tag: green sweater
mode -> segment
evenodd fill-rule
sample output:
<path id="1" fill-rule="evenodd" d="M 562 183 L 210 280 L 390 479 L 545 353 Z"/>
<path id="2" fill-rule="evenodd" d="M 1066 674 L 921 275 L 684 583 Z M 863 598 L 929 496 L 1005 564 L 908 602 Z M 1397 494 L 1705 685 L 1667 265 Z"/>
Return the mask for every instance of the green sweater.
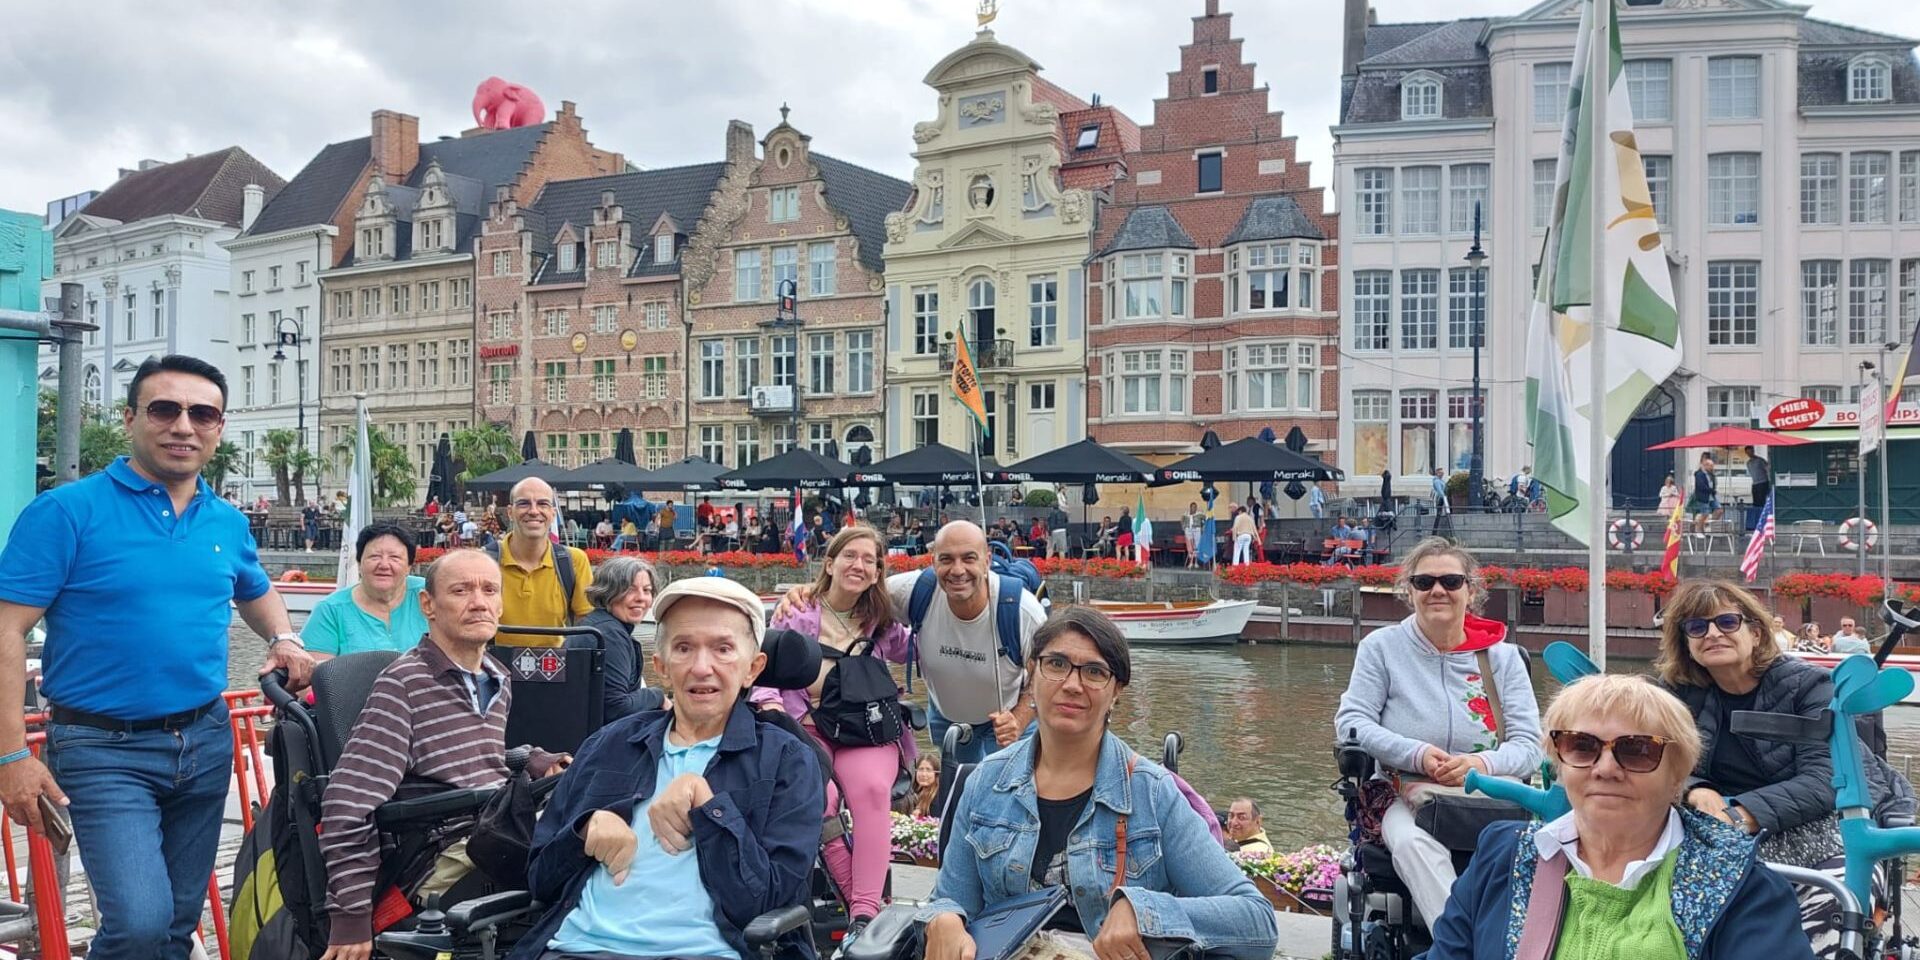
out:
<path id="1" fill-rule="evenodd" d="M 1569 874 L 1566 878 L 1568 897 L 1553 960 L 1683 960 L 1687 955 L 1682 935 L 1673 918 L 1670 896 L 1677 855 L 1677 851 L 1669 852 L 1656 872 L 1632 889 L 1623 889 L 1602 881 Z"/>

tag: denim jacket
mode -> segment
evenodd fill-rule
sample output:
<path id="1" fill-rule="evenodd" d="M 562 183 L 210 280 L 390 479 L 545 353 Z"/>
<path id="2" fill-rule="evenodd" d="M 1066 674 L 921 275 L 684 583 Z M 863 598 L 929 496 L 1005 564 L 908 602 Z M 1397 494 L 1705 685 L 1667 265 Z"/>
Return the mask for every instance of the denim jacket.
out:
<path id="1" fill-rule="evenodd" d="M 1102 743 L 1091 800 L 1070 834 L 1066 850 L 1072 897 L 1086 931 L 1095 936 L 1107 917 L 1114 877 L 1117 816 L 1128 815 L 1126 875 L 1115 895 L 1131 901 L 1142 937 L 1190 940 L 1203 952 L 1251 960 L 1269 960 L 1277 946 L 1277 923 L 1272 908 L 1213 838 L 1163 766 L 1141 758 L 1127 775 L 1131 748 L 1109 732 Z M 945 912 L 977 917 L 986 908 L 1028 892 L 1030 867 L 1040 830 L 1033 773 L 1036 739 L 1030 734 L 980 763 L 961 798 L 952 834 L 930 901 L 917 915 L 923 922 Z"/>
<path id="2" fill-rule="evenodd" d="M 730 714 L 715 757 L 704 774 L 715 797 L 692 811 L 693 840 L 701 877 L 714 904 L 714 920 L 722 935 L 742 957 L 753 957 L 742 931 L 754 917 L 771 910 L 805 902 L 812 866 L 820 847 L 824 783 L 812 748 L 780 728 L 758 722 L 743 700 Z M 666 710 L 628 716 L 603 727 L 583 744 L 557 786 L 535 828 L 530 851 L 529 886 L 535 900 L 550 905 L 529 934 L 521 939 L 510 956 L 515 960 L 530 960 L 543 952 L 599 863 L 585 854 L 582 830 L 593 812 L 605 809 L 629 820 L 636 805 L 655 794 L 658 761 L 673 714 Z M 796 960 L 814 960 L 813 944 L 796 935 L 784 938 L 778 955 Z"/>

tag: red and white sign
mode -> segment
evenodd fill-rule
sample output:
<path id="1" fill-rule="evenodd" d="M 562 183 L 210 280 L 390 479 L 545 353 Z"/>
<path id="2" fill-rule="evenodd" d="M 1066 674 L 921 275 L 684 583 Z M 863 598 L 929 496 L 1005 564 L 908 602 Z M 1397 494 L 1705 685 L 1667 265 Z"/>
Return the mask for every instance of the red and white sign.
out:
<path id="1" fill-rule="evenodd" d="M 1819 423 L 1826 415 L 1827 409 L 1820 401 L 1808 398 L 1798 398 L 1783 402 L 1774 407 L 1766 416 L 1766 424 L 1768 428 L 1778 430 L 1796 430 L 1809 428 Z"/>
<path id="2" fill-rule="evenodd" d="M 484 345 L 479 348 L 478 352 L 481 359 L 493 359 L 514 357 L 518 355 L 520 348 L 518 344 L 506 344 L 502 345 Z"/>
<path id="3" fill-rule="evenodd" d="M 1766 419 L 1767 426 L 1782 430 L 1829 429 L 1836 428 L 1857 428 L 1861 426 L 1861 408 L 1859 404 L 1841 404 L 1821 405 L 1811 400 L 1795 400 L 1784 403 L 1770 411 Z M 1823 409 L 1818 419 L 1810 423 L 1776 424 L 1774 418 L 1782 408 L 1799 403 L 1814 404 L 1816 409 Z M 1897 406 L 1888 422 L 1889 427 L 1920 426 L 1920 403 L 1902 402 Z"/>

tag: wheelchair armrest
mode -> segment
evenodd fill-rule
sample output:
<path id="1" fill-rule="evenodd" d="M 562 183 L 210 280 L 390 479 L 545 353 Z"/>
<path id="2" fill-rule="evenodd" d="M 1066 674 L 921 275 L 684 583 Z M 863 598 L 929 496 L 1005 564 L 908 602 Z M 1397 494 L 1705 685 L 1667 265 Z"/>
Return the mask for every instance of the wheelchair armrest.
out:
<path id="1" fill-rule="evenodd" d="M 749 921 L 743 932 L 744 938 L 750 946 L 758 947 L 771 943 L 783 935 L 799 930 L 808 925 L 812 918 L 811 910 L 805 905 L 792 905 L 762 914 Z"/>
<path id="2" fill-rule="evenodd" d="M 925 708 L 915 704 L 903 703 L 902 705 L 909 728 L 916 730 L 926 730 L 928 725 L 928 715 Z"/>
<path id="3" fill-rule="evenodd" d="M 893 903 L 883 908 L 862 933 L 843 949 L 843 960 L 889 960 L 903 954 L 903 947 L 919 935 L 921 926 L 914 920 L 918 907 L 903 903 Z"/>
<path id="4" fill-rule="evenodd" d="M 540 905 L 533 900 L 530 891 L 518 890 L 497 893 L 461 902 L 446 910 L 446 923 L 451 930 L 465 934 L 505 923 L 538 909 Z"/>
<path id="5" fill-rule="evenodd" d="M 375 812 L 376 823 L 380 828 L 389 830 L 420 823 L 444 820 L 452 816 L 475 812 L 496 792 L 492 787 L 448 790 L 413 799 L 392 801 L 380 805 Z"/>
<path id="6" fill-rule="evenodd" d="M 1199 956 L 1195 942 L 1181 938 L 1157 938 L 1147 937 L 1142 939 L 1148 953 L 1149 960 L 1183 960 L 1183 958 Z"/>
<path id="7" fill-rule="evenodd" d="M 1880 818 L 1879 826 L 1884 829 L 1894 829 L 1914 826 L 1916 822 L 1915 815 L 1903 813 L 1890 813 Z"/>
<path id="8" fill-rule="evenodd" d="M 1338 770 L 1343 778 L 1359 781 L 1363 781 L 1372 777 L 1377 769 L 1377 762 L 1374 757 L 1356 743 L 1344 742 L 1336 745 L 1336 757 Z"/>

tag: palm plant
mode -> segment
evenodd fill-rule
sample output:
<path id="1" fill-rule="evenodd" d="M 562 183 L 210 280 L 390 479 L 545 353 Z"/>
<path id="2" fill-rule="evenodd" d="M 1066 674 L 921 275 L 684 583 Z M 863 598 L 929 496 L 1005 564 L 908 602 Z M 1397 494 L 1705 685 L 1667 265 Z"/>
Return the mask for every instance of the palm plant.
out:
<path id="1" fill-rule="evenodd" d="M 301 455 L 306 453 L 299 443 L 298 433 L 291 429 L 280 428 L 267 431 L 260 453 L 265 462 L 273 472 L 277 495 L 277 502 L 283 505 L 292 505 L 290 478 L 297 473 L 304 475 L 304 468 L 309 466 Z"/>
<path id="2" fill-rule="evenodd" d="M 218 493 L 223 489 L 226 479 L 241 470 L 243 453 L 236 443 L 222 439 L 203 470 L 203 474 L 212 488 Z"/>
<path id="3" fill-rule="evenodd" d="M 454 455 L 462 467 L 456 478 L 463 483 L 516 462 L 517 449 L 512 437 L 504 425 L 490 422 L 476 425 L 453 433 L 450 439 Z"/>
<path id="4" fill-rule="evenodd" d="M 414 496 L 416 485 L 415 467 L 403 446 L 392 441 L 376 426 L 368 426 L 368 442 L 374 506 L 386 507 L 411 500 Z M 351 469 L 354 458 L 354 448 L 347 443 L 335 447 L 335 454 Z"/>

